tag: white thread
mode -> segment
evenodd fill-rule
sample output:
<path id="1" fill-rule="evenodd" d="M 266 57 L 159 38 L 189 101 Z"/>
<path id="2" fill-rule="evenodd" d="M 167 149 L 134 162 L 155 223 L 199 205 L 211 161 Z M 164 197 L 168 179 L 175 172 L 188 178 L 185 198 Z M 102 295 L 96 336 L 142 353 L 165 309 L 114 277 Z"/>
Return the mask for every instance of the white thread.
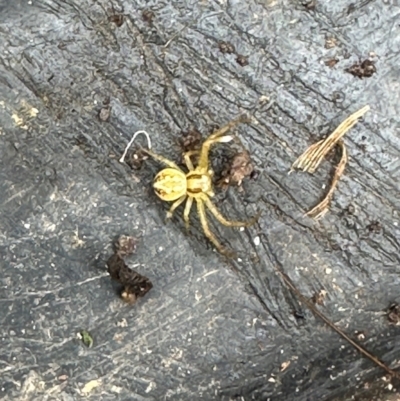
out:
<path id="1" fill-rule="evenodd" d="M 146 137 L 148 144 L 148 149 L 151 149 L 151 142 L 149 134 L 145 131 L 142 130 L 135 132 L 132 138 L 127 145 L 119 161 L 121 163 L 123 163 L 125 158 L 128 151 L 135 139 L 137 135 L 142 134 L 144 134 Z"/>

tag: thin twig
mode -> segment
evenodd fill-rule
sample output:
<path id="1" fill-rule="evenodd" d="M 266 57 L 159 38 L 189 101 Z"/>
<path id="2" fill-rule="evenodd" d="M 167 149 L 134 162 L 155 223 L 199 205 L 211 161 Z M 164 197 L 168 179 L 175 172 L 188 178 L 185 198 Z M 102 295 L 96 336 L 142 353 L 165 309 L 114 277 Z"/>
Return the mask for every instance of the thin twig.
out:
<path id="1" fill-rule="evenodd" d="M 119 161 L 121 163 L 123 163 L 127 153 L 129 149 L 138 135 L 140 134 L 144 134 L 146 137 L 148 144 L 148 149 L 151 149 L 151 142 L 149 134 L 145 131 L 141 130 L 136 132 L 135 132 L 132 138 L 127 145 Z"/>
<path id="2" fill-rule="evenodd" d="M 218 15 L 224 13 L 224 11 L 216 11 L 218 12 L 209 13 L 211 14 L 198 18 L 199 17 L 194 17 L 192 21 L 184 25 L 183 27 L 173 34 L 171 38 L 164 44 L 163 48 L 166 49 L 172 42 L 174 40 L 182 33 L 185 29 L 190 27 L 195 23 L 199 24 L 202 20 L 210 18 L 216 15 Z"/>
<path id="3" fill-rule="evenodd" d="M 163 47 L 164 49 L 168 47 L 172 42 L 175 38 L 177 38 L 181 32 L 182 32 L 191 25 L 192 21 L 191 23 L 186 24 L 174 34 L 172 36 L 164 45 Z"/>
<path id="4" fill-rule="evenodd" d="M 305 297 L 302 294 L 291 281 L 289 277 L 275 265 L 274 265 L 276 269 L 281 276 L 288 287 L 295 293 L 299 300 L 305 304 L 312 312 L 337 333 L 355 348 L 362 354 L 395 378 L 400 379 L 400 373 L 395 371 L 390 368 L 367 350 L 357 343 L 346 334 L 338 327 L 332 322 L 321 312 Z"/>

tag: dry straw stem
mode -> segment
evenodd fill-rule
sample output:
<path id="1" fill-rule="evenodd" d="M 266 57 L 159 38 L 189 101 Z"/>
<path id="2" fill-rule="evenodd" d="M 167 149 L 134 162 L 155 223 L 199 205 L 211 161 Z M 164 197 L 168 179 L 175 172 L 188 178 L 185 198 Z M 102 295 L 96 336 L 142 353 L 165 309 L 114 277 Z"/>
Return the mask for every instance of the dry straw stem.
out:
<path id="1" fill-rule="evenodd" d="M 323 217 L 328 210 L 330 202 L 339 180 L 343 173 L 348 160 L 347 150 L 341 139 L 349 129 L 353 127 L 364 114 L 371 108 L 367 105 L 351 115 L 338 126 L 334 132 L 325 139 L 318 142 L 309 147 L 293 164 L 291 170 L 298 169 L 305 172 L 314 173 L 324 158 L 337 144 L 340 146 L 342 153 L 341 159 L 337 167 L 328 193 L 320 203 L 307 213 L 307 215 L 316 219 Z"/>
<path id="2" fill-rule="evenodd" d="M 323 200 L 306 214 L 308 216 L 317 220 L 323 217 L 329 209 L 329 205 L 340 178 L 344 171 L 346 165 L 348 161 L 348 156 L 347 149 L 342 141 L 339 141 L 338 144 L 341 149 L 341 158 L 334 175 L 331 186 L 327 194 Z"/>
<path id="3" fill-rule="evenodd" d="M 303 170 L 305 172 L 314 173 L 323 159 L 334 147 L 338 142 L 346 133 L 350 129 L 357 123 L 359 118 L 363 116 L 370 108 L 368 104 L 361 109 L 351 115 L 338 126 L 334 132 L 325 139 L 309 147 L 292 165 L 292 170 L 295 169 Z"/>

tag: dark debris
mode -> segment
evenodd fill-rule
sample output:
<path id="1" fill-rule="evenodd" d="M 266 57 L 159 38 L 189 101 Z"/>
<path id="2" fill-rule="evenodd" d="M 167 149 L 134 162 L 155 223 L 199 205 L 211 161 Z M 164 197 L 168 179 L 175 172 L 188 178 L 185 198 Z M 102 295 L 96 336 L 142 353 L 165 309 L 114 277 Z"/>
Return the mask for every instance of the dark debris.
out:
<path id="1" fill-rule="evenodd" d="M 246 56 L 241 55 L 237 55 L 236 61 L 239 65 L 243 67 L 248 65 L 249 64 L 248 59 Z"/>
<path id="2" fill-rule="evenodd" d="M 111 107 L 104 107 L 99 111 L 99 115 L 98 115 L 100 120 L 105 122 L 109 120 L 111 113 Z"/>
<path id="3" fill-rule="evenodd" d="M 217 186 L 224 188 L 231 186 L 241 186 L 242 182 L 245 177 L 252 177 L 254 180 L 254 167 L 251 161 L 250 155 L 248 151 L 243 151 L 236 154 L 230 161 L 228 165 L 222 172 L 221 179 L 217 181 Z"/>
<path id="4" fill-rule="evenodd" d="M 194 150 L 198 150 L 201 148 L 202 142 L 203 141 L 201 133 L 195 129 L 193 129 L 183 133 L 180 141 L 183 152 L 186 152 Z"/>
<path id="5" fill-rule="evenodd" d="M 324 305 L 324 303 L 326 296 L 327 292 L 324 290 L 320 290 L 320 291 L 316 293 L 312 296 L 311 301 L 315 304 L 320 305 Z"/>
<path id="6" fill-rule="evenodd" d="M 355 215 L 356 211 L 355 208 L 353 204 L 349 204 L 345 209 L 344 212 L 349 215 Z"/>
<path id="7" fill-rule="evenodd" d="M 295 310 L 293 311 L 293 315 L 296 319 L 297 320 L 305 320 L 306 318 L 306 316 L 303 310 L 299 309 L 300 310 Z"/>
<path id="8" fill-rule="evenodd" d="M 124 15 L 120 14 L 115 14 L 109 17 L 109 21 L 113 23 L 118 27 L 121 27 L 123 25 L 124 21 Z"/>
<path id="9" fill-rule="evenodd" d="M 221 53 L 226 54 L 230 54 L 235 53 L 235 48 L 231 43 L 227 42 L 221 41 L 218 46 Z"/>
<path id="10" fill-rule="evenodd" d="M 383 228 L 382 227 L 381 223 L 378 221 L 373 221 L 367 226 L 368 232 L 372 234 L 379 234 L 381 233 Z"/>
<path id="11" fill-rule="evenodd" d="M 390 324 L 397 326 L 400 326 L 400 305 L 396 303 L 392 303 L 394 304 L 390 305 L 387 316 L 387 318 Z"/>
<path id="12" fill-rule="evenodd" d="M 371 77 L 377 71 L 375 65 L 375 63 L 371 60 L 367 59 L 363 61 L 364 62 L 354 64 L 350 67 L 344 70 L 347 72 L 361 79 L 364 78 Z"/>
<path id="13" fill-rule="evenodd" d="M 137 242 L 135 238 L 129 236 L 121 235 L 115 245 L 115 253 L 107 260 L 107 269 L 112 279 L 118 281 L 123 287 L 120 294 L 122 299 L 126 302 L 132 305 L 136 302 L 138 298 L 143 297 L 152 289 L 153 285 L 148 278 L 129 268 L 122 257 L 132 254 L 136 249 Z"/>
<path id="14" fill-rule="evenodd" d="M 302 4 L 306 9 L 311 11 L 315 9 L 317 5 L 317 1 L 315 0 L 310 0 L 308 1 L 303 1 Z"/>
<path id="15" fill-rule="evenodd" d="M 326 66 L 331 67 L 329 68 L 333 68 L 339 61 L 339 59 L 335 58 L 331 58 L 329 59 L 324 62 Z"/>
<path id="16" fill-rule="evenodd" d="M 133 152 L 131 153 L 127 159 L 127 163 L 131 168 L 135 170 L 139 170 L 142 166 L 144 161 L 148 159 L 149 157 L 142 149 L 138 148 Z"/>
<path id="17" fill-rule="evenodd" d="M 155 16 L 154 12 L 148 9 L 145 9 L 142 13 L 142 19 L 146 22 L 150 24 L 152 23 Z"/>
<path id="18" fill-rule="evenodd" d="M 251 179 L 255 181 L 259 178 L 260 174 L 261 173 L 257 170 L 253 170 L 250 175 L 250 179 Z"/>
<path id="19" fill-rule="evenodd" d="M 116 251 L 117 254 L 123 258 L 124 257 L 132 254 L 136 251 L 137 241 L 134 237 L 123 235 L 121 235 L 118 239 L 115 245 Z"/>

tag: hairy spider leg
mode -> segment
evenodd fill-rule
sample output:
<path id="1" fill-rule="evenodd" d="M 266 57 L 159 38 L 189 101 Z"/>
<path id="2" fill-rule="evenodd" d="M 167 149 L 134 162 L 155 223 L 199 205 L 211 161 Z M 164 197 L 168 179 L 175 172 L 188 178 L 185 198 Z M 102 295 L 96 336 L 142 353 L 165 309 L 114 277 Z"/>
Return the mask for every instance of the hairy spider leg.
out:
<path id="1" fill-rule="evenodd" d="M 225 218 L 211 201 L 208 197 L 208 196 L 204 194 L 202 198 L 204 202 L 208 208 L 217 220 L 222 224 L 229 227 L 247 227 L 252 225 L 257 221 L 259 217 L 259 213 L 251 219 L 247 221 L 242 222 L 238 221 L 230 221 Z"/>
<path id="2" fill-rule="evenodd" d="M 177 207 L 181 205 L 184 201 L 186 199 L 187 195 L 185 194 L 174 202 L 167 213 L 166 217 L 168 221 L 168 219 L 172 218 L 174 212 Z"/>
<path id="3" fill-rule="evenodd" d="M 209 162 L 209 153 L 211 145 L 222 142 L 229 142 L 233 139 L 233 135 L 225 135 L 227 132 L 237 125 L 244 122 L 249 120 L 243 116 L 230 122 L 209 136 L 205 141 L 202 146 L 198 168 L 204 171 L 207 171 Z"/>
<path id="4" fill-rule="evenodd" d="M 207 139 L 209 140 L 213 140 L 219 137 L 224 135 L 230 130 L 236 126 L 241 123 L 247 123 L 252 122 L 250 118 L 244 115 L 243 115 L 229 122 L 224 126 L 219 129 L 210 135 Z"/>
<path id="5" fill-rule="evenodd" d="M 189 216 L 193 201 L 194 198 L 189 196 L 185 205 L 184 213 L 183 217 L 184 216 L 185 227 L 188 232 L 189 228 Z"/>
<path id="6" fill-rule="evenodd" d="M 195 169 L 191 160 L 190 157 L 194 155 L 198 155 L 202 152 L 199 150 L 192 150 L 190 151 L 189 151 L 184 154 L 185 160 L 185 162 L 187 166 L 190 171 L 194 171 Z M 213 177 L 214 173 L 214 171 L 210 168 L 207 172 L 210 176 L 211 177 Z M 208 195 L 210 195 L 209 193 Z"/>
<path id="7" fill-rule="evenodd" d="M 163 163 L 169 167 L 175 169 L 176 169 L 184 173 L 183 171 L 177 164 L 170 160 L 151 151 L 147 149 L 141 148 L 143 151 L 155 159 Z"/>
<path id="8" fill-rule="evenodd" d="M 191 171 L 195 170 L 195 169 L 191 160 L 191 156 L 196 155 L 194 154 L 198 154 L 201 152 L 198 150 L 192 150 L 184 153 L 184 157 L 185 163 L 190 172 Z"/>
<path id="9" fill-rule="evenodd" d="M 230 250 L 225 247 L 221 245 L 214 233 L 210 229 L 207 220 L 206 211 L 203 199 L 201 198 L 196 198 L 197 207 L 200 220 L 203 230 L 208 239 L 211 241 L 220 253 L 228 257 L 235 257 L 236 255 L 235 251 Z"/>

